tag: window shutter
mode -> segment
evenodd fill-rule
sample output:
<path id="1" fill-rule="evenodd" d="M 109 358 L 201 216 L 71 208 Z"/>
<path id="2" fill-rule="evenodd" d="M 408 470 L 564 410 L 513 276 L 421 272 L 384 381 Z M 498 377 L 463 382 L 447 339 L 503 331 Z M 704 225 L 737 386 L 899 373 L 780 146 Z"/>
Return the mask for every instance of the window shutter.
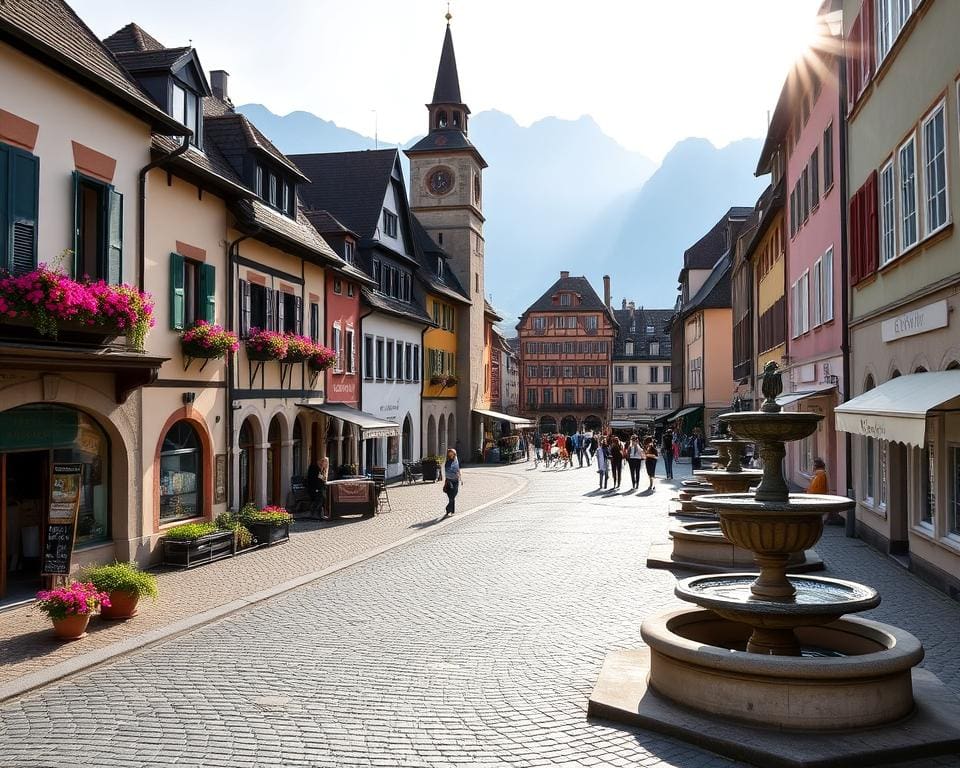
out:
<path id="1" fill-rule="evenodd" d="M 277 331 L 277 326 L 275 322 L 276 300 L 275 291 L 270 288 L 265 289 L 266 300 L 265 323 L 265 330 Z"/>
<path id="2" fill-rule="evenodd" d="M 874 53 L 874 2 L 864 2 L 861 11 L 860 41 L 862 56 L 860 93 L 862 93 L 869 83 L 873 75 L 875 58 Z"/>
<path id="3" fill-rule="evenodd" d="M 296 325 L 295 332 L 299 335 L 303 335 L 303 298 L 298 296 L 295 300 Z"/>
<path id="4" fill-rule="evenodd" d="M 215 265 L 204 264 L 200 265 L 199 275 L 200 283 L 200 295 L 203 301 L 202 314 L 203 319 L 212 324 L 216 322 L 216 274 Z"/>
<path id="5" fill-rule="evenodd" d="M 247 281 L 239 280 L 240 309 L 240 316 L 239 320 L 240 332 L 241 337 L 245 338 L 249 336 L 251 305 L 250 285 Z"/>
<path id="6" fill-rule="evenodd" d="M 10 230 L 9 213 L 9 192 L 7 183 L 11 151 L 0 143 L 0 269 L 5 269 L 9 267 L 8 260 L 9 234 Z"/>
<path id="7" fill-rule="evenodd" d="M 114 186 L 109 186 L 107 190 L 108 203 L 107 224 L 106 278 L 108 283 L 114 285 L 120 284 L 122 279 L 123 209 L 123 195 L 115 190 Z"/>
<path id="8" fill-rule="evenodd" d="M 184 257 L 176 253 L 170 253 L 170 329 L 175 330 L 183 330 L 185 325 L 185 298 L 184 275 Z"/>
<path id="9" fill-rule="evenodd" d="M 858 284 L 860 277 L 860 232 L 859 209 L 859 191 L 851 197 L 849 209 L 849 255 L 850 279 L 851 285 Z"/>
<path id="10" fill-rule="evenodd" d="M 73 273 L 75 277 L 81 277 L 80 260 L 80 255 L 79 251 L 80 247 L 79 235 L 80 219 L 80 176 L 78 171 L 72 172 L 73 190 L 73 200 L 74 204 L 73 209 Z"/>
<path id="11" fill-rule="evenodd" d="M 276 330 L 283 333 L 286 329 L 285 320 L 285 303 L 286 294 L 278 290 L 274 292 L 274 294 L 276 301 Z"/>
<path id="12" fill-rule="evenodd" d="M 36 267 L 39 176 L 39 158 L 18 150 L 12 150 L 9 155 L 9 167 L 11 182 L 9 203 L 10 217 L 8 221 L 11 228 L 11 235 L 9 239 L 9 269 L 15 273 L 24 273 L 30 271 Z M 3 238 L 7 240 L 7 230 L 5 226 L 2 231 Z M 6 178 L 5 174 L 0 173 L 0 180 Z"/>
<path id="13" fill-rule="evenodd" d="M 865 243 L 863 269 L 861 275 L 865 277 L 871 275 L 877 270 L 878 262 L 879 238 L 878 203 L 877 184 L 877 172 L 873 171 L 864 187 L 865 205 Z"/>

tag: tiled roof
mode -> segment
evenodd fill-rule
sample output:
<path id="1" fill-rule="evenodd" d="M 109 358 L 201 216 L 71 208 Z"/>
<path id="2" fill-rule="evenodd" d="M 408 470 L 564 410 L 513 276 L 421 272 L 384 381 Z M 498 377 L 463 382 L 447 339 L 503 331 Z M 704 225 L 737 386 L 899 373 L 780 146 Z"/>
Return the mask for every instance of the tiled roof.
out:
<path id="1" fill-rule="evenodd" d="M 286 244 L 340 264 L 342 260 L 311 225 L 299 207 L 295 221 L 266 205 L 258 199 L 237 201 L 231 208 L 243 223 L 259 226 L 262 231 L 258 238 L 267 240 L 271 234 Z"/>
<path id="2" fill-rule="evenodd" d="M 128 72 L 133 73 L 155 70 L 170 70 L 179 62 L 189 56 L 193 49 L 189 47 L 182 47 L 169 49 L 123 52 L 115 53 L 116 58 Z"/>
<path id="3" fill-rule="evenodd" d="M 750 240 L 744 250 L 744 258 L 749 261 L 765 235 L 775 217 L 776 213 L 784 208 L 785 200 L 785 177 L 781 177 L 776 187 L 769 185 L 761 195 L 756 208 L 748 222 L 747 226 L 755 222 L 756 226 Z"/>
<path id="4" fill-rule="evenodd" d="M 425 152 L 435 153 L 439 150 L 443 151 L 458 150 L 468 150 L 476 156 L 482 167 L 486 168 L 487 164 L 477 149 L 462 131 L 454 129 L 433 130 L 411 147 L 405 150 L 405 154 L 410 155 Z"/>
<path id="5" fill-rule="evenodd" d="M 432 326 L 436 326 L 433 321 L 422 308 L 415 304 L 403 302 L 384 295 L 370 288 L 363 288 L 361 294 L 365 302 L 373 309 L 406 319 L 413 322 L 417 322 Z"/>
<path id="6" fill-rule="evenodd" d="M 559 312 L 581 312 L 585 310 L 602 310 L 606 311 L 611 320 L 616 322 L 612 313 L 604 304 L 585 276 L 571 276 L 560 278 L 538 299 L 525 311 L 524 315 L 530 312 L 542 311 Z M 560 292 L 569 292 L 581 296 L 581 301 L 580 305 L 563 306 L 553 303 L 552 296 Z"/>
<path id="7" fill-rule="evenodd" d="M 413 226 L 413 233 L 419 245 L 417 251 L 417 260 L 421 268 L 417 270 L 415 274 L 428 290 L 445 296 L 461 303 L 471 303 L 468 295 L 447 263 L 448 255 L 433 239 L 415 216 L 412 216 Z M 437 256 L 444 260 L 443 278 L 437 277 L 435 260 Z"/>
<path id="8" fill-rule="evenodd" d="M 323 235 L 331 234 L 350 235 L 359 238 L 358 234 L 347 227 L 334 216 L 326 210 L 315 210 L 311 209 L 304 211 L 314 228 Z"/>
<path id="9" fill-rule="evenodd" d="M 457 67 L 450 25 L 448 23 L 446 28 L 432 102 L 435 103 L 462 104 Z"/>
<path id="10" fill-rule="evenodd" d="M 489 302 L 485 300 L 484 305 L 485 315 L 491 318 L 496 322 L 501 322 L 503 319 Z"/>
<path id="11" fill-rule="evenodd" d="M 172 135 L 186 135 L 188 130 L 157 107 L 129 77 L 109 50 L 74 12 L 67 4 L 58 0 L 16 0 L 0 2 L 0 39 L 10 43 L 77 81 L 85 87 L 124 107 L 152 125 L 155 131 Z"/>
<path id="12" fill-rule="evenodd" d="M 104 45 L 115 54 L 123 52 L 146 51 L 156 51 L 165 49 L 164 45 L 147 33 L 135 23 L 130 23 L 103 40 Z"/>
<path id="13" fill-rule="evenodd" d="M 633 310 L 627 309 L 614 310 L 614 315 L 619 324 L 613 352 L 614 358 L 637 359 L 650 359 L 648 344 L 652 342 L 659 342 L 659 354 L 652 359 L 670 359 L 671 353 L 670 322 L 674 314 L 674 309 L 651 309 L 640 307 Z M 634 352 L 628 356 L 625 351 L 625 344 L 628 339 L 634 342 Z M 646 334 L 646 326 L 653 326 L 654 330 L 652 334 Z M 630 331 L 632 323 L 636 330 Z"/>
<path id="14" fill-rule="evenodd" d="M 202 99 L 202 103 L 203 112 L 205 117 L 220 117 L 227 114 L 231 114 L 235 111 L 231 102 L 223 100 L 215 96 L 208 96 Z"/>
<path id="15" fill-rule="evenodd" d="M 730 244 L 724 242 L 724 234 L 730 219 L 740 219 L 745 220 L 753 213 L 753 206 L 749 207 L 731 207 L 708 232 L 684 252 L 684 269 L 711 269 Z"/>
<path id="16" fill-rule="evenodd" d="M 372 237 L 379 223 L 384 199 L 398 153 L 396 149 L 291 155 L 290 159 L 311 179 L 311 183 L 301 186 L 300 193 L 307 208 L 331 212 L 340 222 L 364 239 Z"/>
<path id="17" fill-rule="evenodd" d="M 247 188 L 213 142 L 206 142 L 203 152 L 191 144 L 186 153 L 169 160 L 174 167 L 183 167 L 186 171 L 198 173 L 228 194 L 245 197 L 253 197 L 254 193 Z M 180 142 L 168 137 L 153 135 L 153 149 L 166 155 L 179 147 Z"/>
<path id="18" fill-rule="evenodd" d="M 731 286 L 730 277 L 732 261 L 728 250 L 716 265 L 707 279 L 695 295 L 680 310 L 681 316 L 685 316 L 696 310 L 715 308 L 727 308 L 732 306 Z"/>
<path id="19" fill-rule="evenodd" d="M 256 127 L 250 120 L 240 113 L 228 112 L 219 116 L 207 114 L 205 109 L 204 133 L 206 137 L 213 138 L 228 157 L 231 150 L 241 149 L 246 150 L 255 149 L 265 153 L 304 182 L 308 182 L 309 178 L 303 175 L 299 168 L 274 146 Z"/>

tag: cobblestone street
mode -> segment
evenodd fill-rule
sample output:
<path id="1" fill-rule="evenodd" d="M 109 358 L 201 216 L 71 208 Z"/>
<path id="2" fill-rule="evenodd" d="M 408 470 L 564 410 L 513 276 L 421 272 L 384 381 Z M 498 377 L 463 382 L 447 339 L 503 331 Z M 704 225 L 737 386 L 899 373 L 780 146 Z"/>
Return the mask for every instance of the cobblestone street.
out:
<path id="1" fill-rule="evenodd" d="M 468 468 L 460 509 L 483 503 L 469 491 L 494 499 L 527 480 L 527 486 L 504 501 L 461 519 L 461 514 L 417 540 L 165 642 L 0 705 L 0 767 L 53 766 L 648 766 L 704 768 L 737 764 L 670 738 L 585 719 L 586 702 L 608 650 L 639 646 L 642 618 L 680 604 L 673 596 L 674 574 L 644 568 L 648 545 L 667 540 L 669 485 L 659 485 L 654 494 L 599 493 L 591 469 L 544 470 L 522 463 L 508 468 Z M 830 527 L 818 547 L 831 575 L 865 581 L 880 589 L 884 603 L 867 615 L 913 631 L 927 647 L 926 665 L 955 692 L 960 692 L 960 666 L 956 663 L 960 605 L 925 586 L 892 561 Z M 169 574 L 162 587 L 197 610 L 210 594 L 191 595 L 217 569 L 234 568 L 216 579 L 224 590 L 258 554 L 187 573 Z M 413 520 L 384 514 L 363 527 L 342 526 L 354 538 L 369 526 L 371 532 L 397 527 L 396 539 L 437 519 L 431 504 L 424 504 Z M 318 566 L 284 565 L 301 557 L 296 542 L 262 554 L 274 558 L 262 565 L 278 583 L 283 567 L 305 574 Z M 166 602 L 124 630 L 143 631 L 148 621 L 172 620 Z M 31 662 L 16 656 L 14 641 L 6 639 L 3 675 Z M 910 767 L 960 766 L 960 758 L 918 761 Z M 384 544 L 382 532 L 351 546 Z M 326 563 L 344 554 L 330 551 Z"/>

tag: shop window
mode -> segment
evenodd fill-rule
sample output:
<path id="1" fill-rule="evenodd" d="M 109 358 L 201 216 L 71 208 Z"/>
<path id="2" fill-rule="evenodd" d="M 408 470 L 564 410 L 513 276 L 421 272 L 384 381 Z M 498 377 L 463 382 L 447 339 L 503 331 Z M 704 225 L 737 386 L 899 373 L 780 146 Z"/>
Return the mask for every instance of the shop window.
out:
<path id="1" fill-rule="evenodd" d="M 203 516 L 202 481 L 202 451 L 200 439 L 195 428 L 190 422 L 183 420 L 174 424 L 165 436 L 162 444 L 160 458 L 160 523 L 164 524 L 179 520 Z"/>
<path id="2" fill-rule="evenodd" d="M 123 208 L 123 196 L 113 186 L 73 172 L 74 198 L 74 274 L 78 277 L 88 276 L 93 279 L 102 279 L 111 284 L 119 284 L 121 280 L 123 234 L 122 230 Z"/>
<path id="3" fill-rule="evenodd" d="M 960 536 L 960 447 L 954 445 L 949 448 L 950 454 L 950 471 L 951 497 L 948 512 L 948 527 L 950 535 Z"/>
<path id="4" fill-rule="evenodd" d="M 238 437 L 239 457 L 239 507 L 243 506 L 255 499 L 255 488 L 254 481 L 255 477 L 254 466 L 255 447 L 254 432 L 249 418 L 242 423 Z"/>

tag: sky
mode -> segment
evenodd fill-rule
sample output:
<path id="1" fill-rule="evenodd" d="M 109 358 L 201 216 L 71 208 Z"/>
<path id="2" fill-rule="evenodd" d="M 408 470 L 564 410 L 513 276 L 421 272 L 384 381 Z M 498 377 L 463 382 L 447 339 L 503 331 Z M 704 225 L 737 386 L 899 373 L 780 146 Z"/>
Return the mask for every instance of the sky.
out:
<path id="1" fill-rule="evenodd" d="M 658 162 L 678 140 L 691 136 L 707 138 L 718 147 L 744 137 L 762 137 L 789 66 L 809 41 L 819 0 L 608 0 L 602 3 L 565 0 L 451 0 L 452 26 L 463 97 L 473 113 L 498 108 L 526 126 L 546 116 L 574 119 L 587 114 L 623 146 Z M 101 38 L 133 20 L 166 46 L 195 45 L 204 69 L 225 69 L 230 73 L 229 92 L 235 104 L 259 102 L 279 115 L 302 109 L 371 137 L 376 129 L 383 142 L 400 143 L 423 133 L 442 42 L 447 4 L 439 0 L 198 0 L 73 0 L 72 6 Z"/>

